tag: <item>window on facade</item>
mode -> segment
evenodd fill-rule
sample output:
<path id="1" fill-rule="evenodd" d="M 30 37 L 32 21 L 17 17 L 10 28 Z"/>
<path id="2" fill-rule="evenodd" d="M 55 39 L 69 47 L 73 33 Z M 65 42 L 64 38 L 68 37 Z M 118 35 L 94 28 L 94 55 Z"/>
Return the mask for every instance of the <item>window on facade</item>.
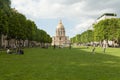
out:
<path id="1" fill-rule="evenodd" d="M 62 32 L 60 30 L 59 35 L 62 35 Z"/>

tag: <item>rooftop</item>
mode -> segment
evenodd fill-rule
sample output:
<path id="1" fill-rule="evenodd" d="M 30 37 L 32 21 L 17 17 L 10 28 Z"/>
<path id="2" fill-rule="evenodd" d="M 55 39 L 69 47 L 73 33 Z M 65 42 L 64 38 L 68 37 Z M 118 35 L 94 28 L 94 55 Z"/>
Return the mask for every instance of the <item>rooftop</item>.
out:
<path id="1" fill-rule="evenodd" d="M 104 16 L 117 16 L 117 14 L 113 13 L 105 13 L 98 18 L 99 19 Z"/>

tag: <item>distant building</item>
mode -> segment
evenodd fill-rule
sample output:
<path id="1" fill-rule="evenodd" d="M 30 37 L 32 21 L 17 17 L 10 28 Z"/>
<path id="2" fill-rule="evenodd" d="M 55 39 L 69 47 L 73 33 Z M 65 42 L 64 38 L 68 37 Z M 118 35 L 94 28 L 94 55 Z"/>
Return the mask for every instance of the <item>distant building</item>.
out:
<path id="1" fill-rule="evenodd" d="M 113 13 L 104 13 L 104 14 L 97 18 L 97 19 L 92 25 L 90 28 L 91 30 L 95 30 L 93 28 L 93 24 L 94 25 L 98 23 L 102 20 L 114 18 L 117 18 L 117 14 Z"/>
<path id="2" fill-rule="evenodd" d="M 65 35 L 65 29 L 63 23 L 62 25 L 62 21 L 60 21 L 57 27 L 56 32 L 56 36 L 53 36 L 52 39 L 52 45 L 61 46 L 65 46 L 69 45 L 70 41 L 68 36 Z"/>
<path id="3" fill-rule="evenodd" d="M 114 13 L 105 13 L 99 17 L 96 21 L 96 23 L 97 23 L 102 20 L 114 18 L 116 18 L 117 15 Z"/>
<path id="4" fill-rule="evenodd" d="M 93 23 L 93 25 L 98 23 L 102 20 L 114 18 L 117 18 L 117 14 L 113 13 L 104 13 L 104 14 L 97 18 L 98 19 L 94 22 L 96 23 Z M 108 42 L 109 46 L 113 44 L 115 42 L 113 41 L 108 40 Z"/>

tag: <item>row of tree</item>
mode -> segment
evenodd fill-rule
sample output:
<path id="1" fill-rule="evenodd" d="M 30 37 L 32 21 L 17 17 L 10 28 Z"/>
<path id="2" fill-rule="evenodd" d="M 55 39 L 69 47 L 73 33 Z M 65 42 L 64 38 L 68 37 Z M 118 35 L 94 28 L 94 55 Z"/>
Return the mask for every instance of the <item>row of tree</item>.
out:
<path id="1" fill-rule="evenodd" d="M 71 38 L 71 43 L 76 43 L 80 44 L 93 42 L 94 40 L 93 35 L 93 31 L 92 30 L 88 30 L 86 31 L 81 34 L 77 34 L 75 37 Z"/>
<path id="2" fill-rule="evenodd" d="M 25 16 L 14 9 L 10 7 L 11 2 L 9 1 L 11 0 L 0 0 L 0 39 L 2 35 L 7 35 L 7 38 L 6 38 L 8 41 L 12 39 L 19 40 L 17 41 L 21 40 L 36 41 L 42 43 L 51 43 L 52 40 L 49 34 L 47 34 L 44 30 L 38 29 L 36 25 L 33 21 L 26 19 L 26 17 Z"/>
<path id="3" fill-rule="evenodd" d="M 75 37 L 71 38 L 71 42 L 74 43 L 86 43 L 95 42 L 99 42 L 105 40 L 113 41 L 119 44 L 120 44 L 120 19 L 118 18 L 111 18 L 113 19 L 109 19 L 101 20 L 100 22 L 93 25 L 93 30 L 88 30 L 86 31 L 81 34 L 77 34 Z"/>

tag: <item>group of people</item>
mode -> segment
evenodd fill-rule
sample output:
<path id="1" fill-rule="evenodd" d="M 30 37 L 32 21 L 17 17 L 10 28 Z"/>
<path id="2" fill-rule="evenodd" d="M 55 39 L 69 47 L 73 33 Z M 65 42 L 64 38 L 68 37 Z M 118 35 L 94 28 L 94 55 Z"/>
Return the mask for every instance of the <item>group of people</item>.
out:
<path id="1" fill-rule="evenodd" d="M 24 54 L 24 51 L 23 50 L 19 48 L 17 49 L 13 49 L 7 48 L 7 52 L 6 50 L 7 54 L 17 53 L 15 54 Z"/>
<path id="2" fill-rule="evenodd" d="M 108 46 L 107 42 L 106 41 L 105 39 L 102 44 L 103 49 L 103 53 L 105 53 L 106 49 Z M 96 45 L 97 44 L 93 44 L 92 54 L 93 53 L 94 55 L 95 52 L 96 47 L 95 49 Z"/>
<path id="3" fill-rule="evenodd" d="M 56 46 L 54 43 L 53 48 L 54 50 L 56 47 L 61 48 L 63 48 L 63 46 Z M 69 49 L 71 49 L 71 44 L 69 44 Z"/>

